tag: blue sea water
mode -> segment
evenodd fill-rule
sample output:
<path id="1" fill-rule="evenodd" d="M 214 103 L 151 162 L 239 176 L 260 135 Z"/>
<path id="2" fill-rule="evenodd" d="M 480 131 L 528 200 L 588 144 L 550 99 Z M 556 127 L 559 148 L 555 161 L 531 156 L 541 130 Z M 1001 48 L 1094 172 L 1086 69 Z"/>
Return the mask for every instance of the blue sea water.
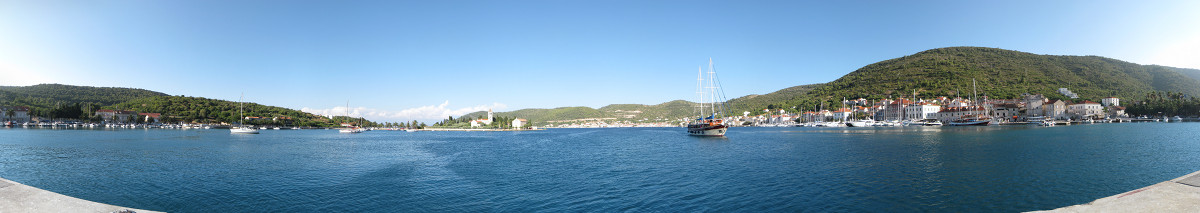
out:
<path id="1" fill-rule="evenodd" d="M 1161 182 L 1200 170 L 1200 123 L 1124 123 L 1049 127 L 1017 126 L 989 127 L 769 128 L 732 128 L 725 138 L 688 137 L 682 128 L 559 129 L 517 132 L 421 132 L 373 131 L 360 134 L 340 134 L 333 130 L 264 130 L 258 135 L 231 135 L 227 130 L 104 130 L 0 129 L 0 177 L 87 200 L 135 208 L 176 212 L 302 212 L 325 211 L 366 212 L 561 212 L 565 211 L 652 212 L 1007 212 L 1050 209 L 1083 203 Z"/>

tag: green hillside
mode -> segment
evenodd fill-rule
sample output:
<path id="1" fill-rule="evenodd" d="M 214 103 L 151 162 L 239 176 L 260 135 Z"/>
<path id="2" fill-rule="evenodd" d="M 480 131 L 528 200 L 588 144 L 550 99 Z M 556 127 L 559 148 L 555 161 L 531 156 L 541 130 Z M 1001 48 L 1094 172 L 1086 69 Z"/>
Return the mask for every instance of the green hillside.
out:
<path id="1" fill-rule="evenodd" d="M 141 89 L 109 87 L 95 87 L 54 84 L 40 84 L 31 86 L 0 86 L 0 106 L 28 106 L 36 110 L 48 110 L 60 105 L 80 103 L 105 106 L 140 98 L 150 97 L 169 96 L 164 93 Z"/>
<path id="2" fill-rule="evenodd" d="M 231 122 L 238 118 L 238 106 L 236 102 L 198 97 L 170 96 L 164 93 L 142 89 L 126 88 L 78 86 L 55 84 L 42 84 L 31 86 L 0 86 L 0 106 L 29 106 L 35 115 L 42 117 L 73 119 L 93 119 L 93 111 L 101 109 L 111 109 L 130 110 L 146 113 L 161 113 L 165 122 Z M 247 123 L 262 124 L 321 126 L 334 126 L 343 122 L 357 122 L 358 119 L 341 116 L 331 119 L 296 110 L 252 103 L 245 103 L 245 115 L 249 117 L 289 117 L 295 119 L 289 122 L 273 121 L 266 120 Z M 369 126 L 376 124 L 364 119 L 363 123 Z"/>
<path id="3" fill-rule="evenodd" d="M 613 104 L 596 109 L 588 107 L 564 107 L 549 109 L 524 109 L 508 112 L 496 112 L 495 116 L 527 119 L 535 125 L 544 125 L 554 121 L 569 123 L 574 120 L 587 119 L 605 119 L 609 121 L 654 122 L 662 122 L 673 121 L 693 114 L 694 103 L 681 100 L 676 100 L 655 105 L 629 104 Z M 460 117 L 473 118 L 486 117 L 486 111 L 481 111 L 468 114 Z"/>
<path id="4" fill-rule="evenodd" d="M 1195 69 L 1179 68 L 1170 68 L 1178 72 L 1194 79 L 1200 80 L 1200 70 Z"/>
<path id="5" fill-rule="evenodd" d="M 792 98 L 770 104 L 778 108 L 790 108 L 794 106 L 810 109 L 822 102 L 833 106 L 844 97 L 852 99 L 859 98 L 877 99 L 902 96 L 912 96 L 915 90 L 918 98 L 971 96 L 972 79 L 976 80 L 979 94 L 995 98 L 1018 98 L 1021 93 L 1043 94 L 1052 99 L 1067 99 L 1057 92 L 1058 88 L 1066 88 L 1079 95 L 1081 99 L 1095 100 L 1111 96 L 1129 99 L 1138 99 L 1152 92 L 1177 92 L 1192 96 L 1200 95 L 1200 81 L 1179 72 L 1184 69 L 1152 65 L 1142 65 L 1096 56 L 1065 56 L 1043 55 L 993 48 L 973 47 L 952 47 L 928 50 L 911 55 L 867 65 L 836 80 L 822 85 L 802 95 L 784 95 Z M 746 104 L 740 105 L 734 104 L 733 109 L 762 112 L 763 106 Z"/>
<path id="6" fill-rule="evenodd" d="M 108 109 L 114 109 L 131 110 L 141 112 L 151 112 L 162 113 L 166 122 L 202 122 L 206 123 L 233 122 L 239 118 L 238 109 L 239 105 L 237 102 L 197 97 L 171 96 L 159 96 L 132 100 L 110 106 L 102 107 Z M 332 119 L 305 112 L 279 107 L 262 105 L 248 102 L 243 105 L 243 113 L 248 117 L 264 117 L 268 118 L 283 117 L 293 118 L 289 120 L 273 121 L 267 120 L 247 122 L 253 124 L 289 125 L 299 124 L 303 126 L 336 126 L 343 122 L 358 122 L 357 118 L 351 118 L 343 116 L 338 116 Z M 367 120 L 363 121 L 368 126 L 374 125 Z"/>
<path id="7" fill-rule="evenodd" d="M 1111 96 L 1126 99 L 1141 99 L 1148 94 L 1156 92 L 1170 92 L 1195 97 L 1200 95 L 1200 70 L 1138 64 L 1096 56 L 1068 56 L 1042 55 L 994 48 L 974 47 L 950 47 L 927 50 L 911 55 L 870 64 L 829 83 L 796 86 L 761 95 L 749 95 L 728 100 L 729 114 L 739 114 L 744 111 L 762 115 L 762 109 L 784 109 L 790 111 L 811 110 L 824 102 L 826 108 L 839 106 L 841 98 L 854 99 L 860 98 L 877 99 L 902 96 L 911 97 L 915 91 L 918 98 L 970 96 L 974 78 L 980 95 L 1006 99 L 1017 98 L 1023 93 L 1042 94 L 1053 99 L 1068 99 L 1057 92 L 1058 88 L 1067 88 L 1084 99 L 1096 101 L 1101 98 Z M 673 101 L 657 105 L 612 105 L 596 109 L 584 107 L 569 107 L 550 109 L 529 109 L 496 113 L 500 116 L 515 116 L 521 118 L 531 118 L 538 126 L 549 120 L 569 120 L 591 118 L 624 118 L 615 110 L 630 111 L 642 111 L 641 115 L 626 120 L 663 117 L 669 119 L 678 119 L 691 115 L 691 102 Z M 469 116 L 487 115 L 482 111 L 466 115 Z"/>
<path id="8" fill-rule="evenodd" d="M 761 112 L 762 109 L 775 109 L 784 108 L 780 103 L 803 101 L 807 94 L 814 89 L 822 87 L 825 84 L 811 84 L 807 85 L 803 85 L 787 88 L 774 92 L 762 95 L 749 95 L 729 100 L 727 102 L 731 110 L 729 113 L 740 115 L 743 112 L 748 111 L 754 113 Z"/>

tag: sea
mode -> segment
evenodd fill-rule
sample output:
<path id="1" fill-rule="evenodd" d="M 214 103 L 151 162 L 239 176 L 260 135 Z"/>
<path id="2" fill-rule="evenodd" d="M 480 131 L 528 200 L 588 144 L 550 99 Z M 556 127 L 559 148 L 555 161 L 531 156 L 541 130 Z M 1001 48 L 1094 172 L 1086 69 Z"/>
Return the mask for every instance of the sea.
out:
<path id="1" fill-rule="evenodd" d="M 500 132 L 435 132 L 371 131 L 359 134 L 343 134 L 333 130 L 264 130 L 258 135 L 233 135 L 228 130 L 0 128 L 0 177 L 73 197 L 131 208 L 177 212 L 1010 212 L 1053 209 L 1088 202 L 1176 178 L 1200 170 L 1200 123 L 1116 123 L 1046 127 L 1028 126 L 944 127 L 790 128 L 732 127 L 726 137 L 712 138 L 687 136 L 684 128 L 611 128 Z"/>

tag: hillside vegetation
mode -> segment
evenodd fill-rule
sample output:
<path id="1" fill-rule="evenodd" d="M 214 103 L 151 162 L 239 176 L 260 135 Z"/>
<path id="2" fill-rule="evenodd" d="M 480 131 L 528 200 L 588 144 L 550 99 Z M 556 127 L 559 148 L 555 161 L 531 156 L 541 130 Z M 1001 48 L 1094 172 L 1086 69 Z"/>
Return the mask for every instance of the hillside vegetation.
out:
<path id="1" fill-rule="evenodd" d="M 98 105 L 103 106 L 110 105 L 139 98 L 169 96 L 164 93 L 141 89 L 109 87 L 95 87 L 54 84 L 41 84 L 30 86 L 0 86 L 0 106 L 28 106 L 36 110 L 47 111 L 57 106 L 72 104 Z"/>
<path id="2" fill-rule="evenodd" d="M 35 116 L 46 118 L 95 120 L 94 111 L 101 109 L 133 110 L 143 113 L 161 113 L 163 121 L 172 123 L 179 122 L 232 122 L 238 119 L 238 106 L 236 102 L 198 97 L 170 96 L 164 93 L 141 89 L 127 88 L 79 86 L 56 84 L 42 84 L 30 86 L 0 86 L 0 106 L 29 106 Z M 300 124 L 306 126 L 335 126 L 341 123 L 358 123 L 359 119 L 340 116 L 332 119 L 296 110 L 247 102 L 244 107 L 245 115 L 249 117 L 289 117 L 295 119 L 289 122 L 277 121 L 257 121 L 248 123 L 261 124 L 291 125 Z M 377 124 L 364 119 L 362 123 L 368 126 Z"/>
<path id="3" fill-rule="evenodd" d="M 596 109 L 588 107 L 564 107 L 549 109 L 524 109 L 508 112 L 497 112 L 494 116 L 512 117 L 526 119 L 535 125 L 543 125 L 553 123 L 581 123 L 583 119 L 603 119 L 610 123 L 619 121 L 636 122 L 664 122 L 673 121 L 688 116 L 692 114 L 695 103 L 681 100 L 677 100 L 655 105 L 629 104 L 613 104 Z M 480 111 L 461 116 L 467 118 L 486 118 L 486 111 Z"/>
<path id="4" fill-rule="evenodd" d="M 1043 55 L 993 48 L 973 47 L 951 47 L 928 50 L 911 55 L 867 65 L 836 80 L 822 85 L 802 95 L 787 95 L 790 99 L 776 102 L 770 105 L 776 108 L 792 108 L 811 109 L 822 103 L 835 107 L 843 97 L 850 99 L 862 98 L 873 99 L 903 97 L 932 98 L 940 96 L 955 97 L 968 97 L 972 95 L 972 79 L 976 81 L 979 95 L 1005 99 L 1018 98 L 1022 93 L 1043 94 L 1052 99 L 1069 99 L 1057 92 L 1058 88 L 1066 88 L 1079 95 L 1081 99 L 1097 101 L 1104 97 L 1119 97 L 1125 99 L 1141 99 L 1147 94 L 1155 92 L 1175 92 L 1190 96 L 1200 95 L 1200 81 L 1180 72 L 1192 70 L 1153 65 L 1142 65 L 1096 56 L 1065 56 Z M 735 109 L 759 110 L 767 108 L 760 105 L 735 105 Z"/>
<path id="5" fill-rule="evenodd" d="M 746 110 L 754 115 L 762 114 L 764 109 L 784 109 L 790 111 L 810 111 L 824 104 L 825 109 L 839 107 L 843 97 L 850 99 L 865 98 L 873 100 L 902 97 L 933 98 L 940 96 L 955 97 L 970 97 L 972 92 L 972 79 L 976 81 L 979 95 L 1006 99 L 1017 98 L 1023 93 L 1042 94 L 1052 99 L 1069 99 L 1056 91 L 1060 88 L 1066 88 L 1079 95 L 1081 99 L 1096 101 L 1104 97 L 1116 97 L 1139 100 L 1152 93 L 1176 93 L 1191 97 L 1200 96 L 1200 70 L 1138 64 L 1097 56 L 1068 56 L 1042 55 L 994 48 L 976 47 L 949 47 L 928 50 L 911 55 L 870 64 L 829 83 L 796 86 L 761 95 L 750 95 L 728 100 L 729 114 L 737 115 Z M 610 110 L 581 107 L 567 107 L 551 109 L 528 109 L 499 113 L 499 115 L 532 118 L 536 124 L 549 120 L 565 120 L 595 118 L 619 118 Z M 658 114 L 670 119 L 679 119 L 690 115 L 691 104 L 673 104 L 669 102 L 643 111 L 668 111 L 673 113 Z M 482 115 L 477 112 L 470 116 Z"/>

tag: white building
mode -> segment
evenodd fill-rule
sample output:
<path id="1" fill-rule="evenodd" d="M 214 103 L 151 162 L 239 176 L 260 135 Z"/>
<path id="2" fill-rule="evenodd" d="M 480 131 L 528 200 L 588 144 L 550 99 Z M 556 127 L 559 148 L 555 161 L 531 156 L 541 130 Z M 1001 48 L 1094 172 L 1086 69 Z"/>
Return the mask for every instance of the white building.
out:
<path id="1" fill-rule="evenodd" d="M 492 124 L 494 120 L 493 113 L 492 109 L 489 109 L 487 114 L 487 118 L 485 119 L 480 119 L 470 121 L 471 127 L 480 127 L 486 125 L 490 125 Z"/>
<path id="2" fill-rule="evenodd" d="M 1084 102 L 1068 105 L 1067 113 L 1072 117 L 1078 119 L 1095 118 L 1104 118 L 1104 108 L 1100 105 L 1102 104 L 1089 101 L 1082 101 Z"/>
<path id="3" fill-rule="evenodd" d="M 1102 106 L 1108 107 L 1109 106 L 1120 106 L 1120 103 L 1118 98 L 1114 97 L 1108 97 L 1103 99 L 1102 100 Z"/>
<path id="4" fill-rule="evenodd" d="M 512 128 L 516 129 L 520 129 L 521 128 L 526 124 L 528 124 L 528 121 L 525 119 L 516 118 L 518 119 L 514 119 L 511 124 Z"/>
<path id="5" fill-rule="evenodd" d="M 22 123 L 31 121 L 31 117 L 29 114 L 29 108 L 24 106 L 10 106 L 6 107 L 0 107 L 0 121 L 10 121 Z"/>
<path id="6" fill-rule="evenodd" d="M 905 120 L 920 120 L 934 118 L 938 117 L 937 113 L 941 110 L 941 106 L 929 103 L 919 103 L 915 104 L 911 104 L 904 109 L 905 113 Z"/>
<path id="7" fill-rule="evenodd" d="M 108 122 L 112 122 L 123 123 L 132 121 L 131 118 L 137 117 L 137 112 L 133 111 L 115 110 L 111 110 L 103 109 L 95 112 L 95 115 L 98 115 L 102 117 L 104 121 Z"/>

